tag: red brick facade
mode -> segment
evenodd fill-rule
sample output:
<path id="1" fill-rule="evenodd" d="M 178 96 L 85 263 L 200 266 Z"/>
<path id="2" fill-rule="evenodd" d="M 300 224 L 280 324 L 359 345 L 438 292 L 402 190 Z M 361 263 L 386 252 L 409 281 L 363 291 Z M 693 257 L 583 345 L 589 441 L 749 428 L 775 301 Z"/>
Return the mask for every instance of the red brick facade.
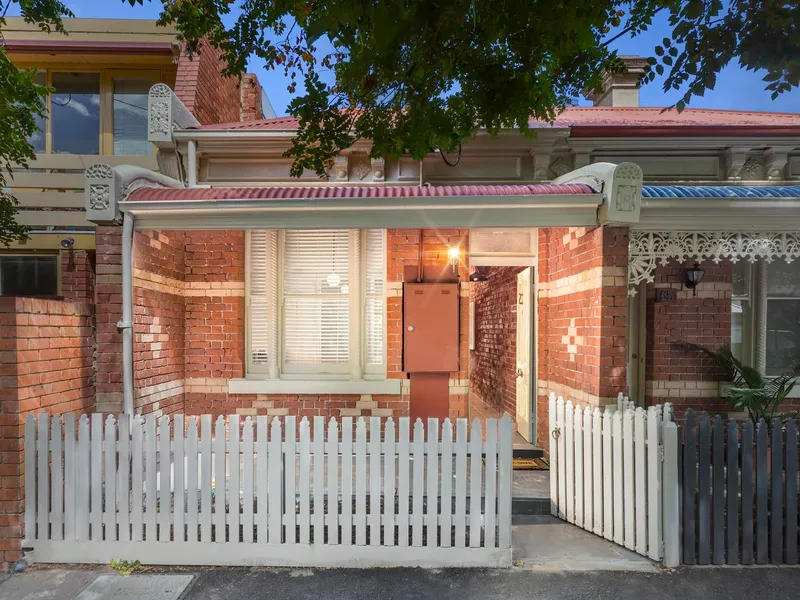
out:
<path id="1" fill-rule="evenodd" d="M 95 252 L 86 250 L 66 250 L 61 252 L 61 271 L 62 275 L 61 288 L 61 295 L 65 300 L 82 301 L 92 301 L 94 297 L 95 275 Z"/>
<path id="2" fill-rule="evenodd" d="M 189 59 L 183 55 L 179 63 L 174 91 L 186 106 L 202 124 L 226 123 L 240 120 L 240 103 L 241 103 L 238 78 L 230 77 L 224 78 L 219 75 L 224 65 L 220 59 L 221 51 L 206 43 L 201 43 L 198 54 Z"/>
<path id="3" fill-rule="evenodd" d="M 707 261 L 700 265 L 705 274 L 695 296 L 684 286 L 684 273 L 693 263 L 682 265 L 677 263 L 656 267 L 655 282 L 647 285 L 646 317 L 647 329 L 646 370 L 646 398 L 648 404 L 668 401 L 673 403 L 679 416 L 688 407 L 725 414 L 728 410 L 727 401 L 719 396 L 719 382 L 725 378 L 714 362 L 699 351 L 688 347 L 685 342 L 702 345 L 715 350 L 731 344 L 731 297 L 732 265 L 728 260 L 717 263 Z M 677 298 L 673 301 L 656 301 L 656 289 L 674 288 Z"/>
<path id="4" fill-rule="evenodd" d="M 97 345 L 95 365 L 96 377 L 96 397 L 98 412 L 119 412 L 122 406 L 122 336 L 116 325 L 122 318 L 121 255 L 121 227 L 111 226 L 98 226 L 96 230 L 96 246 L 97 250 L 95 295 L 96 317 L 96 341 Z"/>
<path id="5" fill-rule="evenodd" d="M 247 73 L 242 76 L 241 87 L 241 109 L 240 120 L 245 121 L 260 120 L 264 118 L 262 103 L 262 87 L 256 75 L 251 73 Z"/>
<path id="6" fill-rule="evenodd" d="M 23 536 L 24 484 L 23 438 L 25 421 L 29 414 L 45 411 L 52 413 L 90 413 L 94 408 L 93 360 L 95 341 L 93 306 L 87 303 L 9 297 L 0 299 L 0 572 L 22 557 L 21 540 Z"/>
<path id="7" fill-rule="evenodd" d="M 512 416 L 516 414 L 516 396 L 517 276 L 525 267 L 493 267 L 488 274 L 488 281 L 470 283 L 470 301 L 475 303 L 475 348 L 470 353 L 470 394 L 476 396 L 501 413 L 506 412 Z"/>

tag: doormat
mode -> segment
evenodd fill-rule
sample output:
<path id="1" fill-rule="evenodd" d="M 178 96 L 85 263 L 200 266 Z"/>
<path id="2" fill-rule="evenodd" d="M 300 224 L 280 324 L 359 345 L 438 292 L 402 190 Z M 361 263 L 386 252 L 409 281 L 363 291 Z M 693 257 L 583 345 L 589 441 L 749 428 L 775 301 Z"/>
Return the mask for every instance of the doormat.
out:
<path id="1" fill-rule="evenodd" d="M 549 463 L 543 458 L 537 458 L 515 457 L 513 460 L 513 470 L 549 470 Z"/>
<path id="2" fill-rule="evenodd" d="M 194 577 L 193 575 L 133 575 L 124 577 L 115 575 L 100 575 L 74 600 L 98 600 L 109 598 L 123 597 L 127 600 L 177 600 L 185 590 Z"/>

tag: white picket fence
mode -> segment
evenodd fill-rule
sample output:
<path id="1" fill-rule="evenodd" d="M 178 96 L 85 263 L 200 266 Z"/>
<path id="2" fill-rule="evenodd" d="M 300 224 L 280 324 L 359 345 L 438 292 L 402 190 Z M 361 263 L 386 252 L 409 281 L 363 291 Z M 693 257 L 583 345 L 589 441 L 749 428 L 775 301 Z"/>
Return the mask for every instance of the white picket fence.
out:
<path id="1" fill-rule="evenodd" d="M 621 398 L 617 405 L 604 408 L 573 406 L 572 402 L 549 395 L 551 513 L 558 517 L 654 560 L 662 561 L 668 566 L 677 566 L 679 562 L 680 534 L 679 530 L 678 429 L 672 418 L 672 410 L 669 404 L 649 407 L 646 411 Z"/>
<path id="2" fill-rule="evenodd" d="M 429 420 L 426 429 L 419 419 L 412 425 L 409 419 L 335 419 L 313 418 L 313 431 L 309 420 L 225 417 L 201 417 L 109 416 L 42 415 L 27 419 L 25 431 L 25 543 L 35 561 L 105 563 L 114 558 L 153 564 L 353 567 L 382 566 L 510 566 L 511 558 L 512 421 L 508 416 L 486 422 L 486 430 L 475 420 L 468 437 L 468 420 Z"/>

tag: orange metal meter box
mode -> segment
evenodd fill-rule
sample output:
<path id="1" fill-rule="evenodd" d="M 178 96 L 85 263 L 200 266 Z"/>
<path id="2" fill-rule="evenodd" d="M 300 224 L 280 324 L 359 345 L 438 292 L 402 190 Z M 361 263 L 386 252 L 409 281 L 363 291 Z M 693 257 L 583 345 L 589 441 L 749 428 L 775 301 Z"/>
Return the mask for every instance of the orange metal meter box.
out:
<path id="1" fill-rule="evenodd" d="M 459 290 L 458 283 L 404 283 L 404 370 L 409 373 L 450 373 L 459 371 Z"/>

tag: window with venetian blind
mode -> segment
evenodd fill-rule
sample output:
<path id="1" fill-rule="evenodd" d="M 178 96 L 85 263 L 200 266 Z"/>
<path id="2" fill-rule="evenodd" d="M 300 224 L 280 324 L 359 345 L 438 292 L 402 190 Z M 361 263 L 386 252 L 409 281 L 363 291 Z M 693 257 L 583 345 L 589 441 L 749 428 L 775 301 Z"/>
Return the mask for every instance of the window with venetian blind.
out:
<path id="1" fill-rule="evenodd" d="M 249 373 L 275 378 L 283 376 L 298 377 L 303 375 L 345 378 L 380 378 L 385 376 L 385 269 L 386 251 L 384 230 L 259 230 L 250 232 L 248 247 L 248 337 Z"/>

